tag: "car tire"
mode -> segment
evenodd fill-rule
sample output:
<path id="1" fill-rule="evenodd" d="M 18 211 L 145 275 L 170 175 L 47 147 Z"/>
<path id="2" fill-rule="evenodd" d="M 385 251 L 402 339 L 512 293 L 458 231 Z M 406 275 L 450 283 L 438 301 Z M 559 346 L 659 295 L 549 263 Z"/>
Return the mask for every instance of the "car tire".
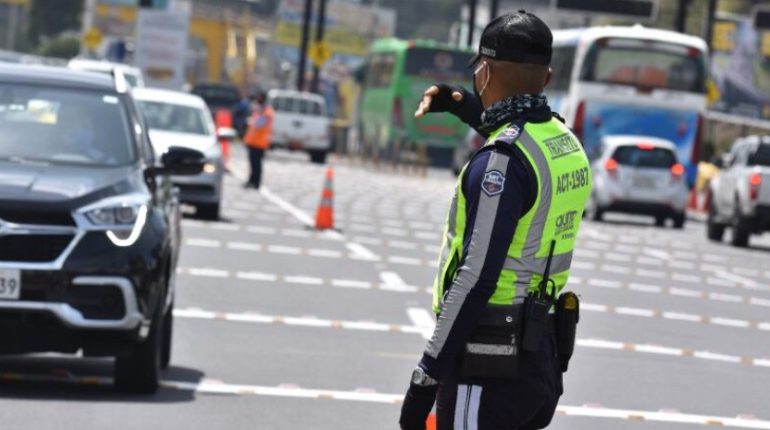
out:
<path id="1" fill-rule="evenodd" d="M 589 199 L 589 203 L 584 212 L 584 217 L 592 221 L 601 222 L 603 219 L 604 212 L 597 202 L 593 194 Z"/>
<path id="2" fill-rule="evenodd" d="M 683 229 L 686 219 L 686 217 L 685 213 L 676 213 L 673 217 L 673 227 L 676 229 Z"/>
<path id="3" fill-rule="evenodd" d="M 170 366 L 172 351 L 173 329 L 173 314 L 174 304 L 173 301 L 164 315 L 163 322 L 163 335 L 161 353 L 161 369 L 166 369 Z"/>
<path id="4" fill-rule="evenodd" d="M 656 215 L 658 216 L 655 216 L 655 226 L 658 227 L 664 227 L 665 225 L 666 217 L 660 215 Z"/>
<path id="5" fill-rule="evenodd" d="M 716 209 L 713 202 L 710 205 L 707 220 L 707 238 L 712 241 L 721 242 L 723 238 L 726 227 L 726 225 L 716 222 Z"/>
<path id="6" fill-rule="evenodd" d="M 315 151 L 310 151 L 310 158 L 312 163 L 319 164 L 324 164 L 326 161 L 327 155 L 327 151 L 319 150 L 313 150 Z"/>
<path id="7" fill-rule="evenodd" d="M 733 219 L 731 244 L 736 247 L 747 247 L 749 242 L 750 231 L 750 227 L 746 219 L 738 214 L 736 214 Z"/>
<path id="8" fill-rule="evenodd" d="M 162 303 L 159 303 L 151 324 L 149 335 L 133 347 L 129 354 L 116 357 L 114 368 L 114 386 L 120 392 L 134 394 L 154 394 L 159 388 L 161 370 L 163 337 L 165 332 L 163 325 L 165 319 L 162 314 Z"/>
<path id="9" fill-rule="evenodd" d="M 218 203 L 202 204 L 196 206 L 196 215 L 200 218 L 214 221 L 219 220 L 220 216 L 220 202 L 216 202 Z"/>

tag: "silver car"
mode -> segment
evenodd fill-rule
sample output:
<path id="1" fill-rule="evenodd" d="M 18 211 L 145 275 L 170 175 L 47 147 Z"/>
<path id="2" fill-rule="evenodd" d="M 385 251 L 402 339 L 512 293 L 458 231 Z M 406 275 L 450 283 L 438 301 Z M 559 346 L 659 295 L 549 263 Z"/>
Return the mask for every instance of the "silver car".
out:
<path id="1" fill-rule="evenodd" d="M 598 221 L 608 212 L 615 212 L 654 216 L 656 226 L 664 226 L 666 219 L 671 218 L 675 228 L 683 228 L 686 218 L 685 214 L 688 191 L 686 184 L 684 166 L 677 161 L 676 148 L 672 142 L 661 139 L 643 136 L 604 136 L 599 156 L 592 164 L 594 181 L 591 198 L 586 208 L 586 217 Z"/>
<path id="2" fill-rule="evenodd" d="M 222 195 L 222 182 L 225 169 L 219 139 L 231 140 L 235 138 L 235 130 L 229 128 L 215 129 L 211 114 L 203 99 L 196 95 L 180 92 L 156 89 L 138 88 L 133 90 L 133 95 L 139 104 L 149 128 L 149 134 L 155 151 L 160 155 L 173 146 L 186 147 L 200 151 L 205 155 L 206 161 L 202 172 L 196 176 L 172 177 L 172 181 L 180 190 L 180 200 L 184 203 L 195 205 L 198 217 L 218 220 Z"/>

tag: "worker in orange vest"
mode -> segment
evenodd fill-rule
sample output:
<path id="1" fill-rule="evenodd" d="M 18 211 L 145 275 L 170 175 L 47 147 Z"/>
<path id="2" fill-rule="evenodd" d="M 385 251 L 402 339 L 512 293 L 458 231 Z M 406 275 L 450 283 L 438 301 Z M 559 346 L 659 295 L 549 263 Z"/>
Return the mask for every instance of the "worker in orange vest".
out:
<path id="1" fill-rule="evenodd" d="M 262 167 L 262 160 L 265 150 L 269 149 L 274 115 L 274 111 L 266 102 L 266 96 L 264 92 L 259 92 L 252 100 L 254 104 L 252 108 L 253 113 L 248 124 L 248 128 L 243 140 L 248 148 L 251 171 L 249 179 L 244 185 L 244 187 L 258 189 L 261 181 Z"/>

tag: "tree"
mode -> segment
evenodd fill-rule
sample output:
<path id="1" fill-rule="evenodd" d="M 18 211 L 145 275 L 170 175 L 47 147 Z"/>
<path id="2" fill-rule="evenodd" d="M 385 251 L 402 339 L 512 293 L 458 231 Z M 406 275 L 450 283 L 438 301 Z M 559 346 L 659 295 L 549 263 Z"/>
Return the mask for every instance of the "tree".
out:
<path id="1" fill-rule="evenodd" d="M 76 37 L 63 35 L 51 39 L 47 39 L 41 44 L 36 53 L 45 57 L 52 57 L 56 58 L 69 59 L 76 56 L 79 52 L 80 48 L 80 40 Z"/>
<path id="2" fill-rule="evenodd" d="M 34 47 L 39 44 L 42 37 L 54 37 L 67 30 L 79 30 L 81 23 L 81 16 L 83 9 L 83 0 L 33 0 L 31 4 L 28 33 L 29 40 Z"/>

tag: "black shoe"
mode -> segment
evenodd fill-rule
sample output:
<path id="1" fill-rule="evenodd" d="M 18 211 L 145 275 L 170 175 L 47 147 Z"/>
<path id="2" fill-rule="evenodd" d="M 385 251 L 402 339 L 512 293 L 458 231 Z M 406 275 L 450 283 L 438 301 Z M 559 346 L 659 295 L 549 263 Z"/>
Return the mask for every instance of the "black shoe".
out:
<path id="1" fill-rule="evenodd" d="M 244 189 L 255 188 L 256 188 L 254 183 L 249 182 L 245 182 L 242 186 Z"/>

